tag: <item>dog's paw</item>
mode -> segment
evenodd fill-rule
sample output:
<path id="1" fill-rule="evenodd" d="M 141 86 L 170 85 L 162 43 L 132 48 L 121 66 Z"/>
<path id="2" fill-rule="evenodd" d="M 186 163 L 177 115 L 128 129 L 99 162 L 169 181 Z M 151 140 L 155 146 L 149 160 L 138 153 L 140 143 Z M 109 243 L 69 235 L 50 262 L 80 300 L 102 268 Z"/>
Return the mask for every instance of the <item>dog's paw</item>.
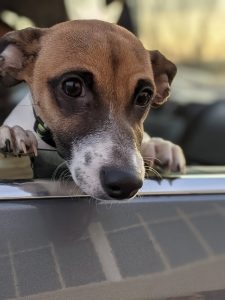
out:
<path id="1" fill-rule="evenodd" d="M 11 153 L 15 155 L 21 155 L 19 154 L 28 155 L 35 154 L 33 155 L 37 156 L 37 147 L 38 145 L 37 140 L 35 136 L 31 131 L 27 130 L 25 130 L 19 126 L 15 126 L 11 128 L 7 126 L 1 126 L 0 129 L 0 151 L 4 153 L 5 154 Z"/>
<path id="2" fill-rule="evenodd" d="M 146 166 L 151 167 L 158 166 L 168 171 L 185 173 L 186 161 L 182 150 L 180 146 L 176 145 L 169 141 L 165 140 L 161 138 L 153 138 L 149 137 L 145 132 L 141 148 L 142 155 Z"/>

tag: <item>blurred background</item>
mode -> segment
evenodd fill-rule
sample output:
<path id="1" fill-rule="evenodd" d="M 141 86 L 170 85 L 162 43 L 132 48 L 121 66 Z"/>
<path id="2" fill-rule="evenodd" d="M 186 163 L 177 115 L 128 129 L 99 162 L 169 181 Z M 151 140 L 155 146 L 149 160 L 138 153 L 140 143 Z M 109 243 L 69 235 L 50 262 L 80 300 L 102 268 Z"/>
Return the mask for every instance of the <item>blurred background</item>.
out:
<path id="1" fill-rule="evenodd" d="M 162 107 L 157 109 L 152 109 L 145 123 L 145 128 L 151 135 L 166 138 L 178 144 L 183 148 L 189 164 L 225 165 L 225 47 L 225 2 L 221 0 L 131 0 L 124 1 L 120 0 L 52 0 L 46 1 L 42 0 L 36 1 L 32 0 L 14 1 L 0 0 L 0 36 L 6 32 L 15 29 L 20 29 L 30 26 L 48 27 L 62 21 L 76 19 L 100 19 L 119 24 L 136 34 L 147 49 L 157 49 L 178 65 L 178 73 L 173 83 L 171 99 Z M 22 99 L 26 92 L 26 86 L 23 84 L 13 88 L 9 91 L 0 86 L 0 122 L 2 123 L 13 107 Z"/>

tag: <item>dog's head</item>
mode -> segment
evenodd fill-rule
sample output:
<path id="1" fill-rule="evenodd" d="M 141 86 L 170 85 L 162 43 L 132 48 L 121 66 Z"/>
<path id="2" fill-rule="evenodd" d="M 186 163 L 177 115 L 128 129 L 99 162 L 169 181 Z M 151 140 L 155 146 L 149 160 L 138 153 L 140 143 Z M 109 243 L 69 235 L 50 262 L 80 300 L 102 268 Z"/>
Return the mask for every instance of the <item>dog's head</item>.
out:
<path id="1" fill-rule="evenodd" d="M 77 185 L 87 193 L 96 198 L 107 199 L 121 199 L 133 197 L 142 185 L 145 171 L 142 157 L 140 151 L 143 133 L 143 123 L 149 111 L 151 105 L 159 105 L 165 102 L 169 95 L 170 85 L 176 73 L 176 67 L 158 51 L 147 51 L 135 36 L 120 26 L 100 21 L 88 20 L 61 23 L 48 29 L 40 29 L 30 28 L 10 33 L 4 36 L 0 43 L 0 74 L 4 82 L 9 85 L 22 81 L 26 81 L 30 88 L 36 113 L 51 130 L 59 153 L 67 162 L 73 178 Z"/>

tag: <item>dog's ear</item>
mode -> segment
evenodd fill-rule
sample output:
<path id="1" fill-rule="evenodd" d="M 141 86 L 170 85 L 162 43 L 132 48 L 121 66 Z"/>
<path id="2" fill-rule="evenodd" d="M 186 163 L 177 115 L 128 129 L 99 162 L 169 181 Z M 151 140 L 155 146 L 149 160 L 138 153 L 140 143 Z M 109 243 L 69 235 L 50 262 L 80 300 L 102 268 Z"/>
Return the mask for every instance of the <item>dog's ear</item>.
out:
<path id="1" fill-rule="evenodd" d="M 11 86 L 16 84 L 29 78 L 32 74 L 33 66 L 39 50 L 40 46 L 40 37 L 44 34 L 45 30 L 36 28 L 26 28 L 26 29 L 15 31 L 10 32 L 4 35 L 0 40 L 0 81 L 7 86 Z"/>
<path id="2" fill-rule="evenodd" d="M 169 98 L 170 92 L 170 88 L 172 81 L 174 78 L 176 74 L 177 70 L 176 66 L 157 50 L 152 50 L 154 51 L 149 51 L 153 71 L 154 79 L 156 87 L 156 95 L 154 99 L 153 106 L 157 106 L 162 104 L 167 101 L 168 96 Z"/>

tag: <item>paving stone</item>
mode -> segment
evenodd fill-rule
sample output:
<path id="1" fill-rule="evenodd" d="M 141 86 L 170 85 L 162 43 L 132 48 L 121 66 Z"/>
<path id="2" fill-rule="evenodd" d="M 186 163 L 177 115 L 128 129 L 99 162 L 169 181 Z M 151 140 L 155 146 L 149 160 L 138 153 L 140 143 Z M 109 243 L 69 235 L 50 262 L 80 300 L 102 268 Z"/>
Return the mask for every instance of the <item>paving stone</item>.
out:
<path id="1" fill-rule="evenodd" d="M 207 202 L 195 202 L 191 201 L 193 202 L 187 202 L 178 204 L 177 207 L 179 207 L 183 212 L 187 214 L 200 213 L 202 212 L 211 210 L 214 211 L 215 209 L 213 205 L 213 203 Z"/>
<path id="2" fill-rule="evenodd" d="M 169 218 L 177 217 L 178 215 L 176 210 L 176 206 L 172 204 L 160 203 L 155 203 L 150 205 L 148 204 L 139 205 L 137 210 L 141 215 L 146 222 L 151 222 L 164 219 Z"/>
<path id="3" fill-rule="evenodd" d="M 48 237 L 47 237 L 45 225 L 40 215 L 37 210 L 31 207 L 30 209 L 24 208 L 23 210 L 23 206 L 21 203 L 21 209 L 16 210 L 8 212 L 8 218 L 5 225 L 5 234 L 9 241 L 12 248 L 13 252 L 18 251 L 25 250 L 42 246 L 49 244 Z"/>
<path id="4" fill-rule="evenodd" d="M 213 250 L 216 254 L 220 254 L 225 253 L 225 241 L 224 237 L 225 227 L 225 217 L 222 216 L 216 213 L 214 214 L 205 216 L 193 217 L 192 220 L 193 224 L 195 225 L 202 235 L 203 237 Z"/>
<path id="5" fill-rule="evenodd" d="M 163 251 L 169 259 L 172 266 L 177 266 L 182 265 L 206 258 L 206 254 L 204 250 L 196 238 L 187 226 L 182 220 L 177 220 L 179 221 L 174 221 L 166 222 L 158 224 L 152 224 L 148 226 L 152 231 L 155 237 L 158 241 Z"/>
<path id="6" fill-rule="evenodd" d="M 50 249 L 47 248 L 43 249 L 24 252 L 14 255 L 15 268 L 18 279 L 18 286 L 21 296 L 33 294 L 59 289 L 61 288 L 58 276 L 55 267 L 52 255 L 51 254 Z"/>
<path id="7" fill-rule="evenodd" d="M 97 216 L 99 221 L 102 225 L 105 230 L 105 231 L 109 231 L 117 229 L 123 229 L 121 228 L 126 227 L 139 223 L 139 221 L 135 208 L 132 204 L 130 208 L 127 204 L 114 204 L 111 206 L 104 206 L 100 209 L 99 210 Z"/>
<path id="8" fill-rule="evenodd" d="M 16 296 L 15 295 L 15 291 L 11 268 L 10 264 L 9 257 L 4 257 L 0 258 L 0 299 L 2 300 Z"/>
<path id="9" fill-rule="evenodd" d="M 99 282 L 105 280 L 105 276 L 104 275 L 98 258 L 94 248 L 90 240 L 79 240 L 73 242 L 69 244 L 61 245 L 55 245 L 55 248 L 59 263 L 66 285 L 67 286 L 76 286 L 90 283 L 91 282 Z"/>
<path id="10" fill-rule="evenodd" d="M 164 269 L 163 264 L 160 258 L 148 236 L 143 227 L 141 228 L 134 228 L 109 234 L 108 237 L 114 254 L 118 263 L 118 266 L 121 272 L 124 277 L 131 276 L 135 276 L 143 274 L 153 273 Z"/>

